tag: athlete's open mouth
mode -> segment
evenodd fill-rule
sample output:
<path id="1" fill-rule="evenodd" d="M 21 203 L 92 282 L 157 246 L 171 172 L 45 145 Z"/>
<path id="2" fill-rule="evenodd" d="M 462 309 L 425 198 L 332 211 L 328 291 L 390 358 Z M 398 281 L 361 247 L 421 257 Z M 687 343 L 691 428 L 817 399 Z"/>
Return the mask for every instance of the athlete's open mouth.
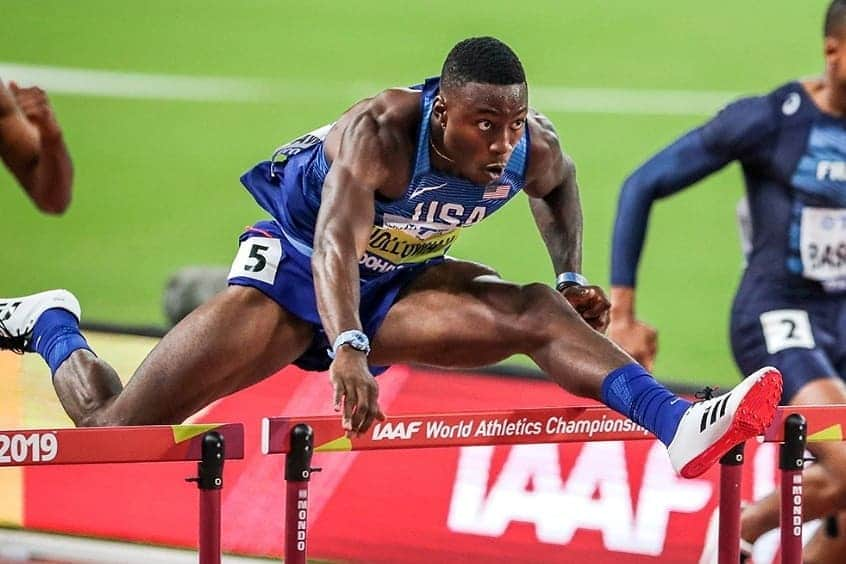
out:
<path id="1" fill-rule="evenodd" d="M 485 166 L 485 171 L 490 175 L 492 179 L 496 179 L 500 177 L 503 173 L 505 169 L 505 164 L 493 163 L 494 164 L 489 164 Z"/>

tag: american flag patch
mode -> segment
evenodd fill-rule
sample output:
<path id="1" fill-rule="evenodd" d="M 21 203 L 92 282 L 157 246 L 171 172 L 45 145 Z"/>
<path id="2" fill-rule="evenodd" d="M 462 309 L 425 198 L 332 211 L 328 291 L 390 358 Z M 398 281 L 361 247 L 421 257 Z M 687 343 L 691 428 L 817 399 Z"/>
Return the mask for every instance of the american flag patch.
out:
<path id="1" fill-rule="evenodd" d="M 490 186 L 486 188 L 483 194 L 483 200 L 500 199 L 507 198 L 510 192 L 511 186 L 507 184 L 495 186 Z"/>

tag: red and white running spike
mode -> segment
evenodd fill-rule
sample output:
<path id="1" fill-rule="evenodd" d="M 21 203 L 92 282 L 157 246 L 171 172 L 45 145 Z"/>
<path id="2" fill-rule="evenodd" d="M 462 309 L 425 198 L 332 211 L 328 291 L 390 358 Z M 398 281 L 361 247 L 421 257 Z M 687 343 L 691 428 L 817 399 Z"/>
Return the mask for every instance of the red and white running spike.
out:
<path id="1" fill-rule="evenodd" d="M 683 416 L 675 435 L 667 449 L 673 466 L 680 475 L 686 478 L 693 478 L 702 474 L 722 457 L 733 446 L 763 433 L 772 421 L 782 392 L 782 378 L 780 372 L 772 367 L 764 367 L 745 379 L 730 392 L 712 399 L 692 404 Z"/>

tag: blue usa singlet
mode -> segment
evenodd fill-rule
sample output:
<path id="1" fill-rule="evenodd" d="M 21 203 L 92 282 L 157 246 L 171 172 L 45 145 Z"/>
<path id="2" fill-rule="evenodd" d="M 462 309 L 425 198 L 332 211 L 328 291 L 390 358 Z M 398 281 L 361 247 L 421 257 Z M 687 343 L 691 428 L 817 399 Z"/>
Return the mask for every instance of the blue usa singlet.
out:
<path id="1" fill-rule="evenodd" d="M 527 129 L 512 153 L 501 177 L 490 185 L 478 185 L 466 179 L 449 175 L 432 168 L 429 157 L 429 126 L 433 104 L 440 81 L 436 77 L 414 88 L 421 91 L 420 117 L 411 178 L 401 197 L 391 200 L 376 195 L 375 218 L 367 250 L 359 259 L 360 284 L 360 317 L 366 333 L 372 338 L 400 291 L 428 266 L 442 261 L 462 228 L 477 224 L 500 208 L 524 187 L 530 141 Z M 309 369 L 325 369 L 330 361 L 324 351 L 327 346 L 316 305 L 310 261 L 324 182 L 331 166 L 325 155 L 324 141 L 331 128 L 330 124 L 298 138 L 278 148 L 270 160 L 261 162 L 242 176 L 241 181 L 257 202 L 274 220 L 258 223 L 241 236 L 241 248 L 230 273 L 229 284 L 247 285 L 259 289 L 291 313 L 313 324 L 316 329 L 315 344 L 296 364 Z"/>

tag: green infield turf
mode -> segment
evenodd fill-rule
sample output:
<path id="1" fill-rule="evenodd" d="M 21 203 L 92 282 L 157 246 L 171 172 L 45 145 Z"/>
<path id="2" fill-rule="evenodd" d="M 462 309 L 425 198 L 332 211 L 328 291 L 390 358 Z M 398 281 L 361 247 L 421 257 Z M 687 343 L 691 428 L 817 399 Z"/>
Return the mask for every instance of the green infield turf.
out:
<path id="1" fill-rule="evenodd" d="M 360 96 L 387 86 L 411 84 L 439 72 L 444 55 L 455 42 L 470 35 L 493 34 L 510 43 L 525 62 L 533 103 L 556 123 L 565 148 L 577 162 L 585 216 L 584 271 L 591 280 L 607 285 L 611 225 L 620 182 L 650 153 L 702 120 L 735 93 L 762 93 L 793 77 L 812 74 L 822 69 L 820 27 L 826 1 L 773 0 L 765 4 L 724 0 L 702 3 L 653 0 L 634 2 L 599 0 L 462 3 L 445 1 L 291 2 L 154 1 L 144 2 L 0 0 L 0 68 L 5 64 L 150 74 L 121 96 L 105 96 L 96 81 L 72 78 L 73 86 L 54 89 L 52 96 L 76 165 L 75 197 L 70 211 L 60 219 L 38 215 L 5 171 L 0 171 L 0 224 L 2 267 L 0 296 L 63 286 L 78 294 L 88 319 L 137 324 L 162 324 L 161 292 L 168 274 L 185 264 L 226 264 L 233 255 L 241 228 L 264 216 L 238 182 L 240 173 L 269 154 L 277 144 L 331 120 Z M 731 167 L 697 188 L 656 206 L 640 273 L 639 312 L 662 331 L 658 375 L 693 383 L 731 383 L 737 378 L 727 345 L 727 312 L 741 266 L 733 209 L 741 193 L 739 169 Z M 462 236 L 451 254 L 491 264 L 509 279 L 551 281 L 553 273 L 522 196 L 502 211 Z M 184 76 L 246 79 L 229 92 L 194 90 L 185 95 Z M 159 75 L 181 75 L 169 96 L 166 85 L 144 99 L 145 86 L 158 84 Z M 556 88 L 601 88 L 575 103 Z M 678 91 L 656 108 L 654 91 Z M 708 101 L 697 104 L 691 94 L 704 93 Z M 618 95 L 633 104 L 616 105 Z"/>

